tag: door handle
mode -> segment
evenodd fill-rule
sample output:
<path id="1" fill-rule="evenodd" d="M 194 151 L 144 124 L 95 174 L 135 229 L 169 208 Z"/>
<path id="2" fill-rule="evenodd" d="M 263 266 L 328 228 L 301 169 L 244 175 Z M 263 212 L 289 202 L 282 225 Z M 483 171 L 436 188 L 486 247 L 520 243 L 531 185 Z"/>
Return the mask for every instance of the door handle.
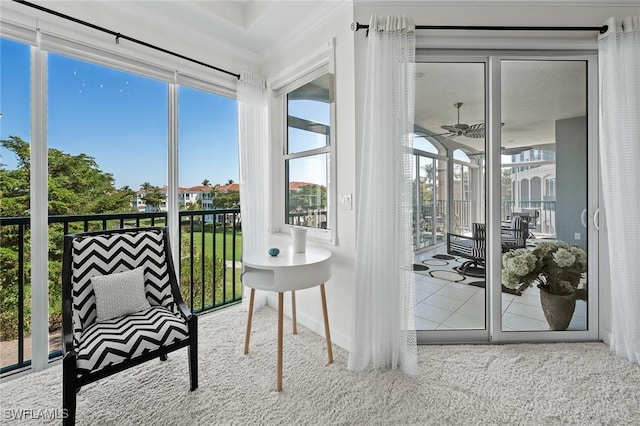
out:
<path id="1" fill-rule="evenodd" d="M 586 207 L 582 212 L 580 218 L 581 222 L 583 226 L 583 227 L 587 228 L 586 217 L 587 211 Z"/>
<path id="2" fill-rule="evenodd" d="M 600 229 L 599 224 L 599 220 L 600 210 L 598 207 L 595 212 L 593 217 L 593 221 L 595 229 L 599 231 Z"/>

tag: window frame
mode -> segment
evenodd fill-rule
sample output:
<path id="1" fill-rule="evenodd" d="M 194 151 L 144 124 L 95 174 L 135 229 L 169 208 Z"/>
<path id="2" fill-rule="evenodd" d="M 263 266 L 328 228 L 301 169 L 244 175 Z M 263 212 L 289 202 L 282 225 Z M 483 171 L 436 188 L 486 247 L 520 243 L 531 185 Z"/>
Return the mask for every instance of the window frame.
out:
<path id="1" fill-rule="evenodd" d="M 274 167 L 273 183 L 271 187 L 273 203 L 271 232 L 275 234 L 291 235 L 290 229 L 294 226 L 287 223 L 288 189 L 288 177 L 286 163 L 289 159 L 308 158 L 314 155 L 327 154 L 327 229 L 307 227 L 307 237 L 310 241 L 327 244 L 337 245 L 337 211 L 336 152 L 336 94 L 335 67 L 335 41 L 331 40 L 328 44 L 328 48 L 323 48 L 295 65 L 285 70 L 275 79 L 269 82 L 272 90 L 273 113 L 272 118 L 272 163 Z M 329 134 L 329 142 L 327 146 L 288 154 L 288 94 L 322 76 L 328 74 L 330 79 L 329 108 L 330 115 Z"/>
<path id="2" fill-rule="evenodd" d="M 289 114 L 289 94 L 297 89 L 293 89 L 282 96 L 286 97 L 285 104 L 286 130 L 284 140 L 283 166 L 285 174 L 284 185 L 285 183 L 284 194 L 284 215 L 285 224 L 291 226 L 288 215 L 291 210 L 290 205 L 290 184 L 289 167 L 291 160 L 318 157 L 316 156 L 326 155 L 326 161 L 327 183 L 326 187 L 327 193 L 327 218 L 326 229 L 330 230 L 329 209 L 328 203 L 329 191 L 329 182 L 330 180 L 329 173 L 331 158 L 332 132 L 331 113 L 329 126 L 321 125 L 325 128 L 328 127 L 329 131 L 324 133 L 325 137 L 325 145 L 321 147 L 304 150 L 298 150 L 294 152 L 290 152 L 289 129 L 292 127 L 289 122 L 290 115 Z M 329 110 L 331 110 L 332 87 L 329 87 Z M 305 226 L 308 230 L 317 228 L 309 226 Z M 312 132 L 312 129 L 300 129 Z M 299 119 L 305 122 L 309 120 Z M 303 87 L 306 83 L 298 87 Z M 327 74 L 321 74 L 322 77 Z M 320 132 L 313 132 L 320 134 Z"/>

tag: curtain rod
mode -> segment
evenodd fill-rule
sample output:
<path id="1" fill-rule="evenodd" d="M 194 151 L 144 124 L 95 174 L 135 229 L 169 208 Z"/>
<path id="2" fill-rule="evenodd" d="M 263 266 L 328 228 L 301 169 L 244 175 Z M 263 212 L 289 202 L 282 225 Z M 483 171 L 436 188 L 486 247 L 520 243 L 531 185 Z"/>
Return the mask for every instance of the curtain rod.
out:
<path id="1" fill-rule="evenodd" d="M 123 39 L 152 49 L 180 58 L 203 66 L 232 76 L 240 80 L 240 75 L 223 69 L 203 62 L 183 55 L 151 44 L 132 37 L 130 37 L 120 33 L 73 17 L 23 0 L 12 0 L 16 2 L 56 16 L 91 28 L 114 36 L 116 44 L 118 44 L 120 39 Z"/>
<path id="2" fill-rule="evenodd" d="M 550 27 L 528 26 L 465 26 L 443 25 L 416 25 L 414 29 L 419 30 L 497 30 L 528 31 L 599 31 L 600 34 L 604 34 L 608 30 L 608 26 L 604 25 L 600 27 Z M 358 31 L 361 29 L 369 30 L 369 25 L 364 25 L 357 22 L 352 23 L 351 28 L 354 31 Z"/>

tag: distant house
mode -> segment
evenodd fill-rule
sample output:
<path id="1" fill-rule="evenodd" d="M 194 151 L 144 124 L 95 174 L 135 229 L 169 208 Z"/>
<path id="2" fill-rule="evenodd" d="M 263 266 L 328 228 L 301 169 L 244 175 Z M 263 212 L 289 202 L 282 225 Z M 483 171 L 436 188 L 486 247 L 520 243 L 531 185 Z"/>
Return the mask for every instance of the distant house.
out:
<path id="1" fill-rule="evenodd" d="M 190 187 L 179 187 L 178 202 L 182 209 L 186 209 L 200 202 L 201 205 L 199 209 L 206 210 L 213 210 L 213 191 L 220 193 L 239 192 L 240 187 L 238 183 L 231 183 L 229 184 L 213 186 L 205 185 L 201 185 Z M 133 208 L 140 212 L 145 212 L 156 211 L 151 206 L 147 206 L 144 199 L 147 192 L 145 189 L 141 189 L 136 192 L 136 196 L 132 201 Z M 162 187 L 161 192 L 165 195 L 165 199 L 158 210 L 165 212 L 167 211 L 166 195 L 167 191 L 167 187 Z M 210 221 L 212 217 L 206 217 L 205 220 Z M 221 216 L 218 220 L 224 220 Z"/>
<path id="2" fill-rule="evenodd" d="M 212 196 L 211 191 L 213 187 L 206 185 L 202 185 L 185 188 L 180 186 L 178 197 L 179 204 L 186 208 L 191 205 L 195 204 L 199 201 L 201 201 L 201 209 L 212 209 Z"/>
<path id="3" fill-rule="evenodd" d="M 179 187 L 178 202 L 184 208 L 197 203 L 200 199 L 202 202 L 202 209 L 212 209 L 212 196 L 211 191 L 213 188 L 212 186 L 202 186 L 184 187 Z M 152 207 L 146 205 L 144 198 L 147 192 L 145 189 L 141 189 L 136 192 L 136 196 L 132 202 L 132 207 L 139 212 L 145 212 L 154 211 Z M 167 192 L 167 187 L 165 186 L 159 190 L 165 195 L 165 199 L 160 206 L 160 211 L 166 212 L 167 210 L 166 196 Z"/>
<path id="4" fill-rule="evenodd" d="M 147 205 L 144 199 L 147 193 L 147 190 L 143 189 L 138 190 L 135 194 L 135 197 L 132 202 L 132 207 L 139 212 L 152 212 L 159 211 L 166 212 L 167 210 L 166 196 L 167 192 L 167 186 L 160 188 L 160 192 L 165 195 L 162 202 L 158 210 L 152 206 L 147 206 Z"/>
<path id="5" fill-rule="evenodd" d="M 530 210 L 536 212 L 536 230 L 541 234 L 556 235 L 556 175 L 555 152 L 532 150 L 517 155 L 513 155 L 511 161 L 514 166 L 511 168 L 510 181 L 514 211 L 525 211 Z M 515 166 L 520 163 L 524 164 L 521 166 Z M 533 161 L 534 165 L 528 165 Z"/>
<path id="6" fill-rule="evenodd" d="M 317 185 L 312 183 L 306 182 L 301 182 L 293 181 L 289 183 L 289 188 L 290 192 L 292 190 L 297 192 L 301 190 L 302 190 L 303 187 L 311 185 Z"/>
<path id="7" fill-rule="evenodd" d="M 240 192 L 240 187 L 239 183 L 228 183 L 228 184 L 212 186 L 206 185 L 202 185 L 190 187 L 179 187 L 178 202 L 183 208 L 187 207 L 201 201 L 201 209 L 206 210 L 213 209 L 213 201 L 212 190 L 219 193 Z M 146 212 L 153 211 L 152 208 L 147 206 L 143 198 L 145 197 L 147 190 L 141 189 L 136 192 L 136 196 L 132 201 L 132 207 L 139 212 Z M 315 184 L 307 182 L 289 182 L 289 189 L 295 191 L 300 191 L 303 187 Z M 164 200 L 160 207 L 160 211 L 167 212 L 167 204 Z M 161 192 L 165 194 L 166 200 L 167 186 L 161 188 Z"/>
<path id="8" fill-rule="evenodd" d="M 240 188 L 238 183 L 230 183 L 228 184 L 222 185 L 218 185 L 214 187 L 215 191 L 220 193 L 239 192 Z"/>

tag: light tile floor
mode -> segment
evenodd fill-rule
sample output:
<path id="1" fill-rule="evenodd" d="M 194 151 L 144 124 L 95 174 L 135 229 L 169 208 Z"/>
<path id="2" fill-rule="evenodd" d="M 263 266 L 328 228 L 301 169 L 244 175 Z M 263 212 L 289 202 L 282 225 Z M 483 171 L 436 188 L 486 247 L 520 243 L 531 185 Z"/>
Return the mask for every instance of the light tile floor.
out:
<path id="1" fill-rule="evenodd" d="M 415 290 L 416 298 L 415 313 L 417 330 L 464 329 L 485 329 L 485 289 L 481 288 L 431 277 L 416 273 L 416 285 Z M 502 293 L 502 311 L 503 331 L 543 331 L 549 329 L 540 304 L 539 289 L 534 286 L 525 290 L 521 296 L 506 293 Z M 586 330 L 586 303 L 582 301 L 577 301 L 573 318 L 569 326 L 569 330 Z M 420 260 L 427 256 L 420 256 Z"/>

